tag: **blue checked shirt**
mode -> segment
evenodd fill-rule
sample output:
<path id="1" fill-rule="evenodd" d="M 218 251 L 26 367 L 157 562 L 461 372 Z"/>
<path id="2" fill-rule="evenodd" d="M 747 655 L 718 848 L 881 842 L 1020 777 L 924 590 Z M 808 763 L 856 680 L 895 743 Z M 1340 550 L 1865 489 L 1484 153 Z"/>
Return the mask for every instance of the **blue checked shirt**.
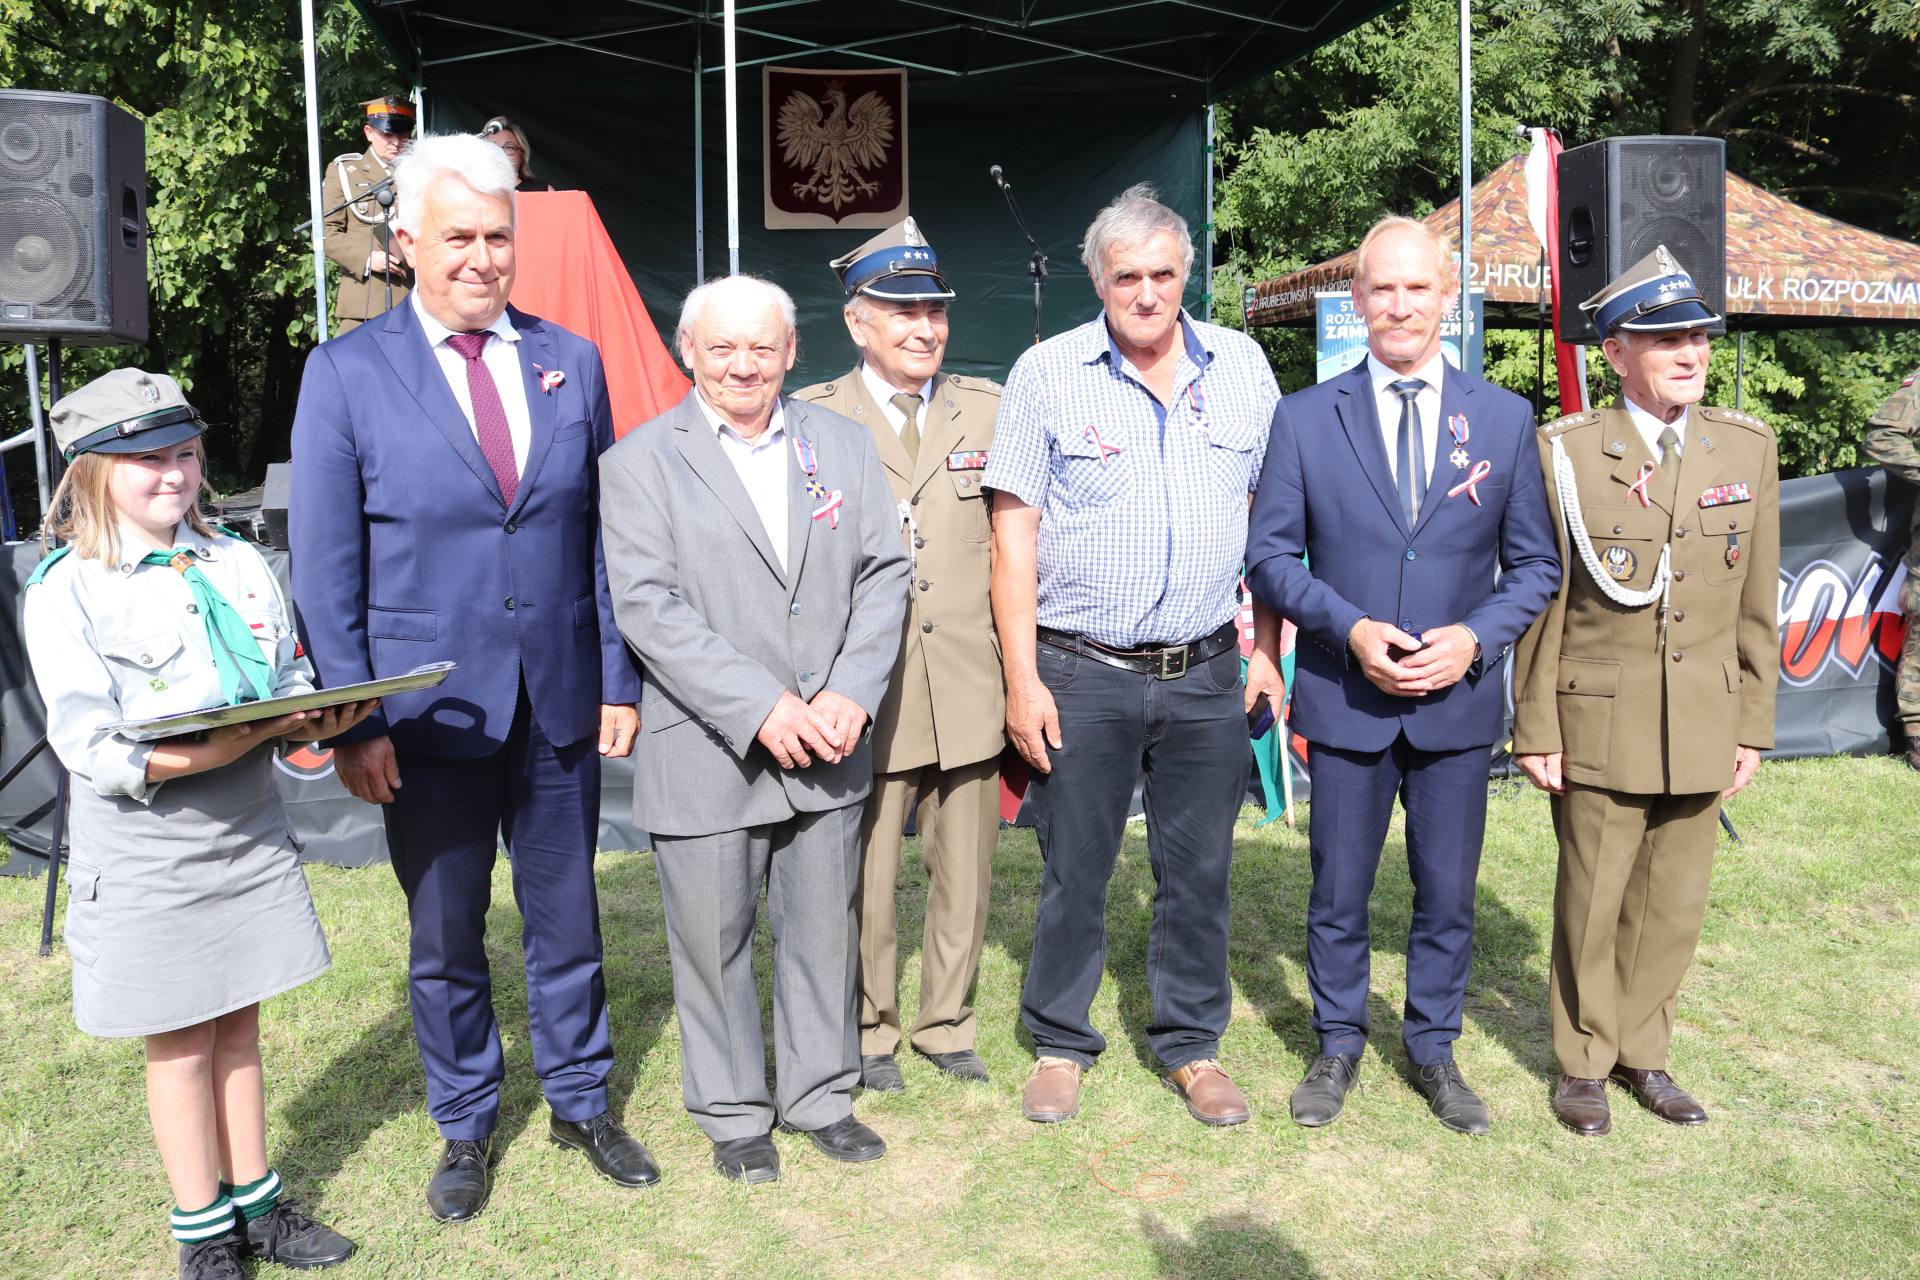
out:
<path id="1" fill-rule="evenodd" d="M 1265 356 L 1253 340 L 1241 333 L 1193 320 L 1182 311 L 1183 346 L 1169 406 L 1162 407 L 1113 343 L 1102 316 L 1033 347 L 1015 363 L 1003 391 L 984 486 L 1008 493 L 1041 511 L 1037 552 L 1037 622 L 1117 648 L 1183 643 L 1204 637 L 1236 616 L 1238 583 L 1247 541 L 1249 494 L 1260 473 L 1279 392 Z"/>

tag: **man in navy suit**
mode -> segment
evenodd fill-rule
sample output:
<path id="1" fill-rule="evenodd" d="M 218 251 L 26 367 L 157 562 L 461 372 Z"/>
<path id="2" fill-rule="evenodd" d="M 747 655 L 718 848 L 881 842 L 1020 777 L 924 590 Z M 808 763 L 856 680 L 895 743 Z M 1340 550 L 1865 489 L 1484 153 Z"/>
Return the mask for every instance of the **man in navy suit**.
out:
<path id="1" fill-rule="evenodd" d="M 446 1145 L 426 1192 L 431 1213 L 442 1221 L 471 1218 L 485 1206 L 503 1066 L 483 936 L 496 846 L 504 838 L 521 913 L 532 1048 L 557 1142 L 584 1150 L 597 1171 L 626 1187 L 658 1181 L 652 1158 L 609 1114 L 605 1079 L 611 1060 L 593 869 L 601 757 L 626 755 L 637 729 L 638 674 L 613 621 L 599 533 L 596 457 L 612 443 L 611 411 L 601 362 L 593 343 L 505 305 L 514 276 L 514 171 L 504 152 L 474 136 L 420 139 L 396 167 L 401 213 L 396 235 L 418 282 L 407 302 L 315 351 L 307 362 L 293 431 L 292 578 L 312 659 L 324 686 L 388 677 L 430 661 L 455 660 L 459 669 L 435 690 L 394 697 L 334 745 L 337 773 L 354 796 L 383 806 L 391 861 L 407 898 L 411 928 L 409 994 L 430 1108 Z"/>
<path id="2" fill-rule="evenodd" d="M 1445 363 L 1439 321 L 1457 286 L 1445 245 L 1419 222 L 1389 217 L 1370 231 L 1358 251 L 1353 294 L 1368 326 L 1369 355 L 1347 373 L 1284 400 L 1277 412 L 1250 523 L 1249 578 L 1255 594 L 1300 629 L 1294 692 L 1294 728 L 1312 744 L 1311 891 L 1308 918 L 1308 974 L 1321 1053 L 1290 1100 L 1293 1118 L 1305 1126 L 1325 1125 L 1337 1116 L 1355 1079 L 1368 1031 L 1368 903 L 1396 795 L 1405 802 L 1407 857 L 1414 887 L 1403 1032 L 1414 1081 L 1443 1125 L 1469 1134 L 1488 1131 L 1487 1111 L 1453 1062 L 1470 962 L 1475 884 L 1485 819 L 1489 749 L 1502 733 L 1506 652 L 1544 606 L 1560 570 L 1529 408 L 1523 400 Z"/>

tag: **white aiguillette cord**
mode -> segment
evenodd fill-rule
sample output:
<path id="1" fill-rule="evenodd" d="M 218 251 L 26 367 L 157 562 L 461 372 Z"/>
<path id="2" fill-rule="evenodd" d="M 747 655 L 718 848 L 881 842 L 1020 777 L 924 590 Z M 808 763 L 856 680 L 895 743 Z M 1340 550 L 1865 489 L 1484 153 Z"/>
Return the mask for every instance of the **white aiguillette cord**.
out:
<path id="1" fill-rule="evenodd" d="M 1658 601 L 1663 633 L 1670 595 L 1671 575 L 1670 567 L 1671 543 L 1663 545 L 1650 585 L 1645 591 L 1626 588 L 1605 571 L 1593 547 L 1580 506 L 1574 469 L 1561 438 L 1555 435 L 1551 443 L 1560 510 L 1568 528 L 1571 542 L 1595 584 L 1608 599 L 1627 608 L 1643 608 Z"/>

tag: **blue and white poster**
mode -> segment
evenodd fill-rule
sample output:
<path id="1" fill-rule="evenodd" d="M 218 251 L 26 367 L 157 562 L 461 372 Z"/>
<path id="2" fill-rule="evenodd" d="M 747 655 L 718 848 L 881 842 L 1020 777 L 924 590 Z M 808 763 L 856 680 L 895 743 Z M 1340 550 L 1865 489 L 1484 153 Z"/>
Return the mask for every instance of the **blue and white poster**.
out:
<path id="1" fill-rule="evenodd" d="M 1365 322 L 1355 309 L 1349 291 L 1316 293 L 1317 371 L 1316 382 L 1322 382 L 1349 370 L 1364 357 L 1367 344 Z M 1482 374 L 1484 363 L 1484 290 L 1476 289 L 1471 294 L 1472 318 L 1467 353 L 1467 371 L 1477 376 Z M 1442 324 L 1442 346 L 1446 358 L 1457 367 L 1461 367 L 1459 310 L 1457 298 L 1449 307 Z"/>

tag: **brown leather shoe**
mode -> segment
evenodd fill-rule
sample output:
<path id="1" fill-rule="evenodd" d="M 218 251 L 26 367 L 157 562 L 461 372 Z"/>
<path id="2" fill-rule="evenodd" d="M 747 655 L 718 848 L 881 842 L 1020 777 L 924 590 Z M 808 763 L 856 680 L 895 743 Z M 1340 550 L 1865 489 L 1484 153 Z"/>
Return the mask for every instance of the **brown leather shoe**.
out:
<path id="1" fill-rule="evenodd" d="M 1023 1114 L 1028 1120 L 1038 1123 L 1052 1123 L 1070 1119 L 1078 1113 L 1082 1070 L 1078 1063 L 1060 1057 L 1040 1056 L 1023 1089 Z"/>
<path id="2" fill-rule="evenodd" d="M 1250 1116 L 1249 1106 L 1244 1096 L 1215 1059 L 1197 1059 L 1169 1072 L 1161 1078 L 1163 1084 L 1184 1099 L 1190 1114 L 1201 1123 L 1216 1126 L 1230 1126 L 1246 1122 Z"/>
<path id="3" fill-rule="evenodd" d="M 1644 1108 L 1668 1123 L 1685 1126 L 1694 1126 L 1706 1123 L 1709 1118 L 1703 1107 L 1676 1084 L 1664 1070 L 1640 1070 L 1617 1065 L 1610 1073 L 1611 1079 L 1627 1088 Z"/>
<path id="4" fill-rule="evenodd" d="M 1552 1094 L 1552 1108 L 1556 1116 L 1566 1127 L 1583 1136 L 1601 1136 L 1611 1131 L 1610 1112 L 1604 1081 L 1563 1075 Z"/>

